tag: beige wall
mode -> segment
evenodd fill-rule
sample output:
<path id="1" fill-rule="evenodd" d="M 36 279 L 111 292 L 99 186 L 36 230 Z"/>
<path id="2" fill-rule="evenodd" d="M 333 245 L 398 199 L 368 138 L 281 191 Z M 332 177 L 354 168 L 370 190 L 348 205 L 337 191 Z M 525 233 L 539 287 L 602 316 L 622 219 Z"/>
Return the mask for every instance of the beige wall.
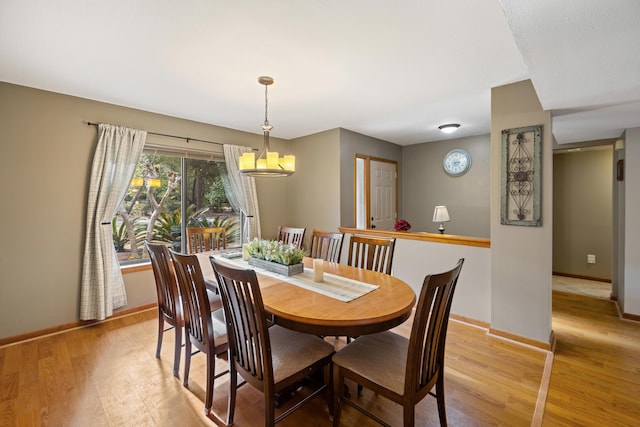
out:
<path id="1" fill-rule="evenodd" d="M 309 249 L 313 229 L 325 231 L 337 231 L 340 225 L 340 129 L 336 129 L 300 138 L 291 141 L 292 152 L 296 155 L 297 171 L 289 180 L 289 195 L 287 206 L 290 211 L 292 226 L 307 227 L 304 246 Z"/>
<path id="2" fill-rule="evenodd" d="M 478 136 L 453 139 L 406 146 L 402 150 L 403 166 L 401 173 L 403 185 L 402 202 L 403 217 L 412 225 L 411 231 L 421 231 L 437 233 L 439 224 L 432 223 L 434 207 L 438 205 L 446 205 L 452 221 L 445 224 L 447 234 L 488 238 L 490 234 L 489 184 L 490 174 L 490 134 Z M 461 148 L 467 150 L 472 157 L 472 165 L 470 170 L 462 176 L 452 177 L 445 173 L 443 167 L 443 158 L 450 150 Z"/>
<path id="3" fill-rule="evenodd" d="M 542 109 L 532 84 L 528 80 L 492 89 L 491 124 L 491 246 L 492 250 L 491 269 L 491 324 L 493 328 L 532 338 L 542 342 L 549 342 L 551 330 L 551 315 L 552 217 L 552 141 L 550 113 Z M 541 227 L 516 226 L 500 224 L 501 150 L 501 130 L 532 125 L 543 125 L 542 142 L 542 152 Z"/>
<path id="4" fill-rule="evenodd" d="M 640 192 L 637 187 L 640 182 L 640 142 L 640 127 L 627 130 L 625 134 L 625 148 L 624 152 L 625 172 L 623 191 L 625 211 L 623 228 L 624 234 L 624 249 L 622 254 L 623 276 L 620 284 L 623 288 L 621 305 L 624 313 L 636 315 L 636 321 L 640 311 L 640 220 Z"/>
<path id="5" fill-rule="evenodd" d="M 80 274 L 84 243 L 87 184 L 97 135 L 95 126 L 87 126 L 87 122 L 103 122 L 134 127 L 151 131 L 234 144 L 262 147 L 262 136 L 49 92 L 4 83 L 0 83 L 0 134 L 2 149 L 0 160 L 0 192 L 3 202 L 0 211 L 0 235 L 4 239 L 0 255 L 0 337 L 7 337 L 75 322 L 79 317 Z M 265 234 L 274 229 L 281 218 L 287 218 L 287 187 L 281 183 L 263 180 L 258 182 L 259 200 Z M 151 274 L 137 273 L 125 277 L 130 306 L 156 301 Z M 289 142 L 274 140 L 274 147 L 289 146 Z"/>
<path id="6" fill-rule="evenodd" d="M 553 159 L 553 272 L 559 273 L 611 280 L 612 242 L 612 146 L 603 149 L 578 151 L 554 154 Z M 596 264 L 587 264 L 587 254 L 596 255 Z"/>

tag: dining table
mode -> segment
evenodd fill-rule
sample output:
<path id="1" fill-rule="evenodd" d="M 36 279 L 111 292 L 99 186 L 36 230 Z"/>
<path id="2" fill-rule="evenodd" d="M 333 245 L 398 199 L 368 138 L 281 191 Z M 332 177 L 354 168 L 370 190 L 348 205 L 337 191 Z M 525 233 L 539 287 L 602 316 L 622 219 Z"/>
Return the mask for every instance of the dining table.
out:
<path id="1" fill-rule="evenodd" d="M 272 322 L 292 330 L 322 336 L 349 336 L 353 337 L 385 331 L 401 324 L 409 318 L 416 301 L 415 292 L 407 283 L 391 275 L 322 260 L 322 281 L 313 281 L 313 272 L 314 260 L 308 257 L 303 258 L 304 272 L 290 277 L 280 274 L 274 274 L 260 268 L 251 266 L 241 258 L 226 258 L 216 251 L 197 253 L 207 288 L 217 292 L 217 283 L 210 259 L 211 256 L 236 268 L 255 269 L 265 309 L 272 317 Z"/>

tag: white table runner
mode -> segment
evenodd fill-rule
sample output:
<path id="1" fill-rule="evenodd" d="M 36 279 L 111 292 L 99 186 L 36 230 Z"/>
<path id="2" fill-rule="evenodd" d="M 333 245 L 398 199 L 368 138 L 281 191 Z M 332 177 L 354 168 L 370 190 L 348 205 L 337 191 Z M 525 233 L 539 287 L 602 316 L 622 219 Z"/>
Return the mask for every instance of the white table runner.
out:
<path id="1" fill-rule="evenodd" d="M 251 266 L 240 258 L 226 258 L 214 255 L 216 260 L 236 267 L 253 269 L 263 275 L 278 279 L 308 290 L 345 302 L 354 300 L 378 288 L 379 286 L 366 283 L 328 273 L 324 273 L 324 280 L 321 282 L 313 282 L 313 270 L 309 268 L 305 268 L 303 273 L 292 276 L 287 276 L 262 269 L 262 268 Z"/>

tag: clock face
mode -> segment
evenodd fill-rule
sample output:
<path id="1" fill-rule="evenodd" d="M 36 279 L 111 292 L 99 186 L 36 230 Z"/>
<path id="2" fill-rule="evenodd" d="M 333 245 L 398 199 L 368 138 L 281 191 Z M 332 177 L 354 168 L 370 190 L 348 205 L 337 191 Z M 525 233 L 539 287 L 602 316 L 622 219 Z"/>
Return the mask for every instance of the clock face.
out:
<path id="1" fill-rule="evenodd" d="M 454 176 L 458 176 L 463 174 L 468 171 L 471 165 L 471 157 L 469 153 L 465 150 L 461 149 L 456 149 L 451 151 L 444 157 L 443 164 L 444 169 L 447 174 Z"/>

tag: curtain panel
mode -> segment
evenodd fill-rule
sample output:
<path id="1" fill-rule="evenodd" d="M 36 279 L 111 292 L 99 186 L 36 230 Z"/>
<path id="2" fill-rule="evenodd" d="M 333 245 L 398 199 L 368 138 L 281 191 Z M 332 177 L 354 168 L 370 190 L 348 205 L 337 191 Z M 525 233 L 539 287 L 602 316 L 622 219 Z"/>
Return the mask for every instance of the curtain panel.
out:
<path id="1" fill-rule="evenodd" d="M 260 219 L 258 204 L 257 193 L 255 183 L 255 178 L 242 175 L 239 171 L 239 157 L 245 152 L 249 152 L 252 150 L 250 147 L 225 144 L 223 146 L 227 175 L 228 184 L 231 189 L 231 198 L 227 193 L 229 201 L 234 209 L 241 210 L 249 217 L 245 225 L 249 229 L 241 230 L 242 235 L 247 237 L 246 241 L 250 241 L 255 237 L 260 238 L 261 234 Z M 234 202 L 238 206 L 233 206 Z"/>
<path id="2" fill-rule="evenodd" d="M 134 174 L 136 165 L 145 143 L 147 132 L 140 130 L 108 124 L 98 124 L 98 141 L 94 156 L 91 173 L 88 197 L 86 233 L 81 285 L 80 320 L 102 320 L 112 315 L 114 309 L 125 306 L 127 302 L 124 285 L 112 237 L 111 222 L 124 198 Z"/>

